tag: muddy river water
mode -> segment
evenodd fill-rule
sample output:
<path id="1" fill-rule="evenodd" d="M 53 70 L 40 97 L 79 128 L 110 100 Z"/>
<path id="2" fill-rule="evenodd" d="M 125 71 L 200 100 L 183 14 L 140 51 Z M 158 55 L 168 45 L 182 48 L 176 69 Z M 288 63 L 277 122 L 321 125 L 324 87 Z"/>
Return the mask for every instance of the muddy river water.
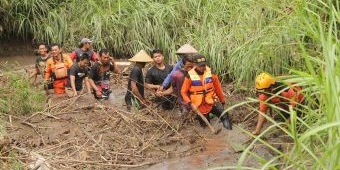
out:
<path id="1" fill-rule="evenodd" d="M 241 153 L 240 152 L 236 152 L 232 146 L 234 144 L 242 144 L 250 138 L 245 134 L 238 128 L 239 124 L 234 126 L 234 129 L 230 131 L 224 129 L 218 134 L 212 134 L 205 137 L 206 144 L 205 145 L 205 149 L 200 153 L 188 156 L 177 157 L 169 159 L 157 164 L 148 167 L 144 167 L 141 169 L 157 170 L 184 169 L 182 170 L 191 169 L 209 169 L 215 167 L 224 167 L 223 169 L 237 165 L 237 163 Z M 19 68 L 33 68 L 35 56 L 33 54 L 32 49 L 26 50 L 30 52 L 22 53 L 9 53 L 3 50 L 10 50 L 7 48 L 2 46 L 0 54 L 0 62 L 2 65 Z M 111 102 L 116 105 L 122 106 L 124 98 L 125 92 L 124 88 L 119 90 L 114 90 L 113 94 L 114 96 Z M 246 164 L 254 167 L 259 166 L 255 161 L 250 159 Z M 220 123 L 216 123 L 216 119 L 212 124 L 216 127 L 222 127 Z M 206 128 L 201 130 L 208 131 L 210 130 Z M 21 49 L 10 49 L 14 51 Z M 261 152 L 265 154 L 265 151 Z"/>

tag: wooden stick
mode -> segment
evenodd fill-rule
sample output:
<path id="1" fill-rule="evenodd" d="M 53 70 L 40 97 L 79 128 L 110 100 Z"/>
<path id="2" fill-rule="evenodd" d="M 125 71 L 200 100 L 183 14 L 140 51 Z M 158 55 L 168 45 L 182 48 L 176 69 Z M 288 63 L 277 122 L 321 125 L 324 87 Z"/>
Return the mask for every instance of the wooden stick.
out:
<path id="1" fill-rule="evenodd" d="M 215 134 L 219 133 L 221 130 L 222 129 L 218 129 L 217 132 L 213 127 L 212 125 L 211 127 L 211 125 L 205 116 L 197 109 L 195 110 L 194 110 L 201 118 L 206 124 L 209 128 L 211 132 L 213 132 Z"/>
<path id="2" fill-rule="evenodd" d="M 98 141 L 94 139 L 94 137 L 89 134 L 91 133 L 89 133 L 84 129 L 86 128 L 82 128 L 83 133 L 85 133 L 95 144 L 96 145 L 103 151 L 112 159 L 111 155 L 109 154 L 105 148 L 101 145 L 100 145 Z"/>
<path id="3" fill-rule="evenodd" d="M 22 123 L 23 123 L 30 119 L 34 117 L 40 113 L 42 112 L 37 112 L 35 113 L 29 117 L 22 121 Z"/>
<path id="4" fill-rule="evenodd" d="M 148 165 L 156 163 L 157 162 L 144 162 L 140 164 L 133 165 L 123 164 L 117 164 L 105 163 L 93 161 L 85 161 L 70 159 L 63 159 L 65 160 L 51 161 L 52 162 L 63 162 L 63 163 L 67 162 L 71 162 L 87 164 L 97 165 L 108 166 L 114 166 L 119 167 L 132 168 Z"/>
<path id="5" fill-rule="evenodd" d="M 54 118 L 55 119 L 60 120 L 61 118 L 55 116 L 50 114 L 51 113 L 41 113 L 44 115 L 50 118 Z"/>

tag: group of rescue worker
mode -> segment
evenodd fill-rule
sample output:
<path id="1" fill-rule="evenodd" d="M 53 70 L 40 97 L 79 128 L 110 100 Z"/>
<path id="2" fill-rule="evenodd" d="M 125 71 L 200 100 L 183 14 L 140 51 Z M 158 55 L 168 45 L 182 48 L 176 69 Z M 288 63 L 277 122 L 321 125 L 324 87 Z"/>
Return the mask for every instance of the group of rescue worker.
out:
<path id="1" fill-rule="evenodd" d="M 132 108 L 139 109 L 147 107 L 152 103 L 154 103 L 166 110 L 171 110 L 178 105 L 182 115 L 186 115 L 191 111 L 204 117 L 197 116 L 197 119 L 201 126 L 205 127 L 207 125 L 203 118 L 210 122 L 210 113 L 219 118 L 225 128 L 231 130 L 232 128 L 232 123 L 228 114 L 224 109 L 226 101 L 220 81 L 218 77 L 207 64 L 207 59 L 189 44 L 185 44 L 177 49 L 176 53 L 181 59 L 173 66 L 165 63 L 162 50 L 156 49 L 151 51 L 149 56 L 143 49 L 128 60 L 135 63 L 129 75 L 127 90 L 125 97 L 125 103 L 129 112 Z M 46 88 L 53 88 L 56 95 L 65 93 L 68 88 L 72 92 L 71 96 L 78 96 L 83 89 L 83 83 L 86 88 L 86 93 L 94 95 L 95 99 L 108 99 L 112 91 L 110 85 L 110 76 L 114 73 L 121 73 L 120 69 L 115 62 L 109 51 L 105 49 L 101 49 L 98 54 L 92 50 L 92 41 L 87 38 L 83 38 L 80 42 L 79 48 L 73 51 L 70 56 L 63 54 L 60 44 L 51 44 L 49 47 L 45 44 L 39 44 L 38 49 L 39 56 L 37 56 L 35 70 L 30 77 L 34 77 L 33 83 L 36 84 L 36 76 L 42 73 Z M 265 115 L 268 109 L 268 104 L 276 104 L 282 108 L 284 119 L 289 117 L 288 110 L 289 106 L 295 107 L 296 103 L 304 101 L 301 92 L 301 87 L 294 85 L 287 85 L 278 81 L 272 76 L 267 73 L 262 73 L 256 77 L 255 82 L 256 89 L 259 95 L 260 106 L 258 120 L 255 130 L 252 134 L 256 135 L 260 134 L 263 125 L 266 121 Z M 152 91 L 156 97 L 151 101 L 145 95 L 144 89 Z M 148 70 L 144 78 L 143 69 L 147 63 L 154 63 Z"/>

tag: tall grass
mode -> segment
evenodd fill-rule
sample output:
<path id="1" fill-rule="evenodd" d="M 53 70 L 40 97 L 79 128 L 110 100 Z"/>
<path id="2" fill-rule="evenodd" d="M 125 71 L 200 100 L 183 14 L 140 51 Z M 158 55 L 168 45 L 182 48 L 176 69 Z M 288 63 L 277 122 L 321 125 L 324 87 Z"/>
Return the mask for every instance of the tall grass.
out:
<path id="1" fill-rule="evenodd" d="M 36 41 L 58 42 L 63 44 L 68 51 L 75 48 L 82 37 L 89 37 L 95 39 L 95 48 L 109 48 L 118 56 L 128 57 L 141 49 L 150 50 L 154 48 L 161 48 L 166 54 L 167 60 L 172 63 L 177 60 L 175 53 L 175 46 L 179 44 L 190 43 L 199 49 L 200 53 L 207 56 L 210 66 L 220 75 L 226 75 L 239 83 L 245 83 L 252 84 L 253 77 L 259 72 L 265 70 L 278 74 L 287 72 L 282 68 L 288 66 L 301 67 L 300 57 L 294 56 L 296 45 L 294 38 L 283 25 L 290 22 L 290 8 L 294 9 L 298 1 L 285 0 L 281 1 L 251 0 L 231 0 L 227 1 L 205 0 L 171 0 L 167 1 L 159 0 L 142 0 L 138 1 L 128 0 L 91 0 L 77 1 L 55 0 L 40 1 L 30 0 L 1 0 L 0 4 L 3 8 L 3 19 L 0 24 L 5 30 L 0 33 L 1 37 L 10 37 L 14 35 L 27 38 L 31 37 Z"/>
<path id="2" fill-rule="evenodd" d="M 292 76 L 285 77 L 284 81 L 289 82 L 294 82 L 304 87 L 303 91 L 307 101 L 306 105 L 301 106 L 304 117 L 297 117 L 296 111 L 291 108 L 289 112 L 291 115 L 290 124 L 278 123 L 269 117 L 271 116 L 266 116 L 273 124 L 254 140 L 246 149 L 241 156 L 238 167 L 233 167 L 241 169 L 247 168 L 243 166 L 249 156 L 255 156 L 261 163 L 261 169 L 340 169 L 340 114 L 340 100 L 339 96 L 340 92 L 340 74 L 339 57 L 340 51 L 339 40 L 340 6 L 338 1 L 325 1 L 318 0 L 313 2 L 305 2 L 301 1 L 294 11 L 295 15 L 290 17 L 290 23 L 286 25 L 291 35 L 294 35 L 296 41 L 298 46 L 296 55 L 300 55 L 306 68 L 306 70 L 290 69 Z M 275 128 L 281 129 L 291 140 L 292 147 L 286 152 L 281 151 L 266 141 L 262 140 L 262 136 Z M 269 159 L 265 159 L 250 150 L 259 142 L 262 143 L 274 152 L 275 156 Z M 255 99 L 248 102 L 259 102 Z M 307 35 L 309 39 L 307 43 L 305 38 Z M 311 46 L 310 42 L 314 43 Z M 279 108 L 272 106 L 277 109 Z"/>
<path id="3" fill-rule="evenodd" d="M 1 82 L 0 95 L 0 113 L 15 114 L 27 114 L 43 109 L 46 98 L 44 94 L 36 91 L 30 87 L 29 81 L 22 75 L 11 73 L 6 73 L 5 76 L 9 78 L 2 80 L 5 82 Z"/>

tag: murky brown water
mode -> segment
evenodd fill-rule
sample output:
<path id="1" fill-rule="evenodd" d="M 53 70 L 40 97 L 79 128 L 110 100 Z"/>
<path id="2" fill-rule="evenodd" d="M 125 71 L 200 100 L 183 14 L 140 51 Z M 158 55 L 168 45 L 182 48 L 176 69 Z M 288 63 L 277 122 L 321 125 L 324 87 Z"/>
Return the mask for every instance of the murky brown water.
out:
<path id="1" fill-rule="evenodd" d="M 211 134 L 206 136 L 206 141 L 205 150 L 199 153 L 194 155 L 174 158 L 166 160 L 161 163 L 156 164 L 148 167 L 144 167 L 141 169 L 156 170 L 173 170 L 171 169 L 179 170 L 183 169 L 188 170 L 195 169 L 206 169 L 216 167 L 235 166 L 241 153 L 235 153 L 233 149 L 230 144 L 235 143 L 241 144 L 248 140 L 248 136 L 246 135 L 236 128 L 234 130 L 230 131 L 223 129 L 218 135 Z M 26 45 L 22 45 L 15 48 L 9 45 L 0 44 L 0 63 L 11 67 L 13 66 L 18 68 L 23 67 L 33 66 L 35 61 L 35 57 L 33 53 L 33 49 Z M 126 89 L 124 89 L 125 85 L 121 84 L 114 84 L 113 87 L 113 92 L 110 97 L 110 102 L 115 105 L 119 107 L 123 107 L 124 102 L 124 96 L 126 92 Z M 251 161 L 246 164 L 254 166 L 258 166 L 255 161 Z M 222 127 L 222 125 L 215 123 L 215 127 Z M 209 129 L 201 129 L 209 134 Z"/>
<path id="2" fill-rule="evenodd" d="M 216 134 L 211 134 L 207 136 L 206 141 L 205 150 L 201 153 L 189 156 L 170 159 L 158 164 L 151 166 L 145 169 L 152 170 L 186 170 L 207 169 L 221 167 L 225 168 L 229 167 L 236 166 L 240 155 L 240 153 L 235 153 L 233 149 L 231 148 L 230 143 L 236 143 L 240 144 L 246 141 L 249 138 L 235 127 L 234 130 L 231 131 L 223 129 L 219 134 L 215 135 Z M 209 134 L 209 129 L 201 129 L 205 131 Z M 250 162 L 246 164 L 252 164 L 256 166 L 255 162 Z M 221 123 L 214 126 L 216 127 L 221 127 Z M 216 124 L 214 120 L 212 124 Z"/>
<path id="3" fill-rule="evenodd" d="M 8 67 L 15 67 L 13 68 L 24 66 L 22 67 L 26 67 L 29 66 L 34 65 L 35 61 L 35 56 L 31 54 L 32 55 L 25 55 L 7 56 L 0 56 L 0 62 L 3 66 Z"/>

